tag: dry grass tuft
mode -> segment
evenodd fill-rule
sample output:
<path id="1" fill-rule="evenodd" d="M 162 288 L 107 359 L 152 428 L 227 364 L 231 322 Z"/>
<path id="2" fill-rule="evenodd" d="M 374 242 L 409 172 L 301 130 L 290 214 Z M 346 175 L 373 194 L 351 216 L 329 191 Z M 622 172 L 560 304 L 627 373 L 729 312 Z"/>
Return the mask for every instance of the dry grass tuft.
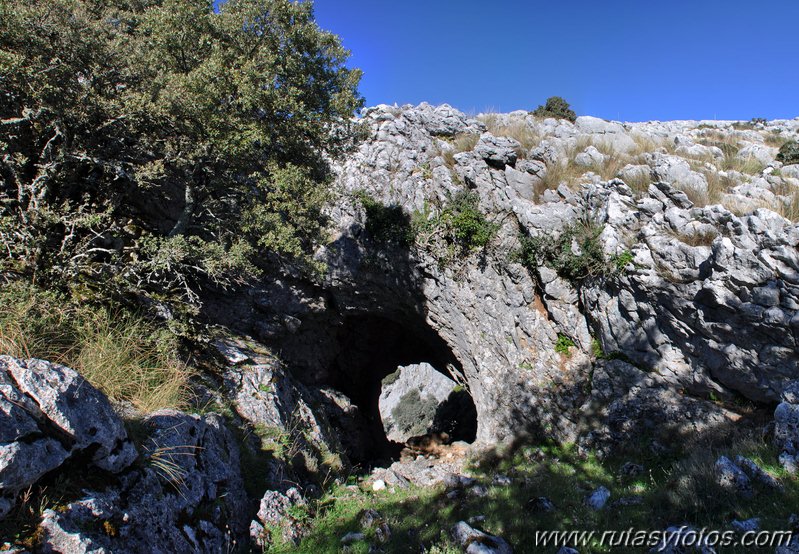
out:
<path id="1" fill-rule="evenodd" d="M 89 313 L 82 321 L 79 330 L 79 341 L 72 363 L 74 368 L 93 384 L 113 398 L 130 400 L 140 411 L 148 412 L 165 407 L 176 407 L 185 405 L 189 370 L 176 356 L 159 351 L 157 341 L 142 340 L 150 334 L 146 324 L 130 315 L 115 316 L 104 310 Z"/>
<path id="2" fill-rule="evenodd" d="M 529 150 L 538 146 L 544 136 L 540 133 L 525 120 L 521 119 L 506 124 L 501 122 L 500 118 L 495 114 L 484 114 L 479 118 L 486 126 L 488 131 L 495 136 L 509 137 L 520 143 L 521 147 L 524 151 L 519 154 L 524 156 Z"/>
<path id="3" fill-rule="evenodd" d="M 709 156 L 694 158 L 698 161 L 712 164 L 722 171 L 735 171 L 746 174 L 755 175 L 760 174 L 766 166 L 753 157 L 742 158 L 738 156 L 740 149 L 740 142 L 733 136 L 715 131 L 710 133 L 705 133 L 705 137 L 696 141 L 704 146 L 720 148 L 724 156 L 720 159 Z"/>
<path id="4" fill-rule="evenodd" d="M 159 332 L 146 320 L 128 312 L 113 312 L 100 308 L 74 305 L 57 296 L 20 284 L 11 284 L 0 290 L 0 352 L 22 358 L 39 358 L 71 367 L 111 398 L 128 401 L 141 411 L 147 412 L 166 407 L 181 408 L 187 404 L 190 372 L 177 355 L 177 345 L 168 332 Z"/>
<path id="5" fill-rule="evenodd" d="M 787 200 L 778 200 L 776 204 L 769 204 L 765 202 L 759 202 L 758 206 L 775 212 L 792 222 L 799 223 L 799 190 L 778 190 L 774 192 L 781 196 L 787 197 Z"/>
<path id="6" fill-rule="evenodd" d="M 710 246 L 719 235 L 718 230 L 704 229 L 705 230 L 690 232 L 674 232 L 673 235 L 676 239 L 683 243 L 693 247 L 702 246 Z"/>
<path id="7" fill-rule="evenodd" d="M 634 194 L 638 197 L 648 192 L 649 187 L 653 182 L 651 172 L 637 172 L 624 178 L 624 182 L 631 188 Z"/>
<path id="8" fill-rule="evenodd" d="M 787 219 L 795 223 L 799 222 L 799 191 L 798 191 L 791 194 L 790 199 L 786 202 L 782 203 L 780 207 L 781 209 L 778 213 Z"/>
<path id="9" fill-rule="evenodd" d="M 590 169 L 576 165 L 572 158 L 566 161 L 559 160 L 550 164 L 546 164 L 546 171 L 542 180 L 536 185 L 535 196 L 536 203 L 545 190 L 554 190 L 563 184 L 569 187 L 573 187 L 579 178 Z"/>
<path id="10" fill-rule="evenodd" d="M 760 175 L 766 166 L 754 157 L 741 158 L 736 156 L 729 160 L 725 157 L 724 163 L 722 169 L 729 171 L 730 170 L 750 175 Z"/>
<path id="11" fill-rule="evenodd" d="M 616 178 L 624 167 L 634 161 L 630 155 L 616 151 L 605 141 L 600 140 L 595 142 L 589 137 L 579 137 L 567 151 L 564 157 L 554 163 L 547 164 L 547 171 L 543 179 L 538 186 L 537 195 L 542 194 L 544 190 L 555 189 L 562 184 L 571 187 L 575 186 L 580 177 L 589 172 L 593 172 L 605 181 Z M 602 163 L 596 163 L 586 166 L 578 165 L 575 161 L 575 157 L 589 147 L 593 146 L 606 157 Z"/>
<path id="12" fill-rule="evenodd" d="M 766 145 L 777 148 L 781 147 L 791 139 L 782 135 L 780 131 L 774 129 L 770 131 L 763 134 L 764 141 Z"/>
<path id="13" fill-rule="evenodd" d="M 456 162 L 454 156 L 459 153 L 472 151 L 476 145 L 479 139 L 479 134 L 462 133 L 457 135 L 449 141 L 453 148 L 442 152 L 442 156 L 446 164 L 451 168 L 455 166 Z"/>
<path id="14" fill-rule="evenodd" d="M 631 156 L 636 157 L 646 153 L 658 151 L 657 150 L 663 146 L 663 141 L 657 140 L 653 137 L 639 132 L 630 135 L 636 144 L 636 151 L 631 152 Z"/>
<path id="15" fill-rule="evenodd" d="M 709 205 L 720 204 L 724 194 L 729 193 L 736 184 L 736 182 L 728 176 L 719 173 L 705 168 L 700 170 L 706 179 L 708 186 L 707 191 L 699 194 L 694 194 L 693 199 L 687 190 L 686 192 L 694 203 L 699 207 L 703 207 Z"/>

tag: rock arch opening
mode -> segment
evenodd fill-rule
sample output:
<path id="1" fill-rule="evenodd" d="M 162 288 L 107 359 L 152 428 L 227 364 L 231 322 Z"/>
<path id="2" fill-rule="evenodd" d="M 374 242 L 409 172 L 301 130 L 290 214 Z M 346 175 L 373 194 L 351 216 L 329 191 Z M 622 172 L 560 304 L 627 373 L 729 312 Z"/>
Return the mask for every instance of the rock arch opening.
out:
<path id="1" fill-rule="evenodd" d="M 354 462 L 369 466 L 386 464 L 398 458 L 403 448 L 422 436 L 435 435 L 435 440 L 445 442 L 462 441 L 470 443 L 476 438 L 477 420 L 475 405 L 466 387 L 459 383 L 460 365 L 445 341 L 423 322 L 409 323 L 374 315 L 346 316 L 337 334 L 337 352 L 330 365 L 328 384 L 348 396 L 361 412 L 366 444 L 363 453 L 349 453 Z"/>

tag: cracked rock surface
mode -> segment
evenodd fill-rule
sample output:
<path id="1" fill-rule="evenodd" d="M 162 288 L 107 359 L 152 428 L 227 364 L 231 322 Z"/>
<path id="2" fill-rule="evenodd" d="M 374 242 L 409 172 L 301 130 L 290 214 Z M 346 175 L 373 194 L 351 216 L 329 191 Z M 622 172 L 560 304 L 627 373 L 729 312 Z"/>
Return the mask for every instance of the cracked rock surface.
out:
<path id="1" fill-rule="evenodd" d="M 234 551 L 246 538 L 246 498 L 240 473 L 238 448 L 222 417 L 214 414 L 203 416 L 185 414 L 174 410 L 162 410 L 151 414 L 142 422 L 149 433 L 146 446 L 148 452 L 142 466 L 123 475 L 118 486 L 104 491 L 85 491 L 85 496 L 60 510 L 46 510 L 41 524 L 43 551 L 79 553 L 100 552 L 149 552 L 160 553 L 183 552 L 219 552 Z"/>
<path id="2" fill-rule="evenodd" d="M 11 497 L 36 482 L 47 473 L 59 467 L 70 458 L 80 456 L 96 468 L 111 472 L 118 472 L 130 466 L 137 454 L 120 419 L 113 410 L 107 398 L 72 369 L 40 360 L 20 360 L 0 355 L 0 494 Z"/>

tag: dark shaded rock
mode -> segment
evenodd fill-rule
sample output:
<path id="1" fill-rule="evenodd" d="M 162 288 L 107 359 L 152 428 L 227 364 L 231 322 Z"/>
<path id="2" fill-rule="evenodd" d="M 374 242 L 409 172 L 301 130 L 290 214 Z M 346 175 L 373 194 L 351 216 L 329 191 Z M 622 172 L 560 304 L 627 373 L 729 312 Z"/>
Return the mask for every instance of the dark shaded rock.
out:
<path id="1" fill-rule="evenodd" d="M 245 513 L 246 499 L 240 474 L 238 448 L 221 417 L 213 414 L 205 416 L 190 415 L 172 410 L 162 410 L 147 417 L 144 422 L 150 431 L 144 465 L 123 475 L 118 486 L 105 491 L 85 491 L 83 499 L 68 504 L 62 511 L 46 510 L 40 527 L 43 551 L 79 553 L 86 552 L 152 552 L 157 553 L 230 551 L 246 543 L 247 522 Z"/>
<path id="2" fill-rule="evenodd" d="M 19 360 L 6 356 L 0 356 L 0 496 L 12 497 L 18 492 L 37 482 L 45 474 L 58 468 L 68 459 L 80 454 L 88 457 L 88 462 L 96 468 L 112 472 L 118 472 L 128 467 L 138 455 L 129 439 L 121 419 L 117 416 L 107 398 L 72 369 L 40 360 Z"/>

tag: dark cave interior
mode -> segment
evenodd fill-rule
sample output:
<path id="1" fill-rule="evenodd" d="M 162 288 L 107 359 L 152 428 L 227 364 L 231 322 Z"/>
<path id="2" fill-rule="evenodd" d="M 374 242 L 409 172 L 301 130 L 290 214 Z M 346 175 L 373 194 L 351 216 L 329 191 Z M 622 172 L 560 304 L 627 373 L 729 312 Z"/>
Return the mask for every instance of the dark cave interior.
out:
<path id="1" fill-rule="evenodd" d="M 451 366 L 460 371 L 460 365 L 446 342 L 423 321 L 401 323 L 385 317 L 373 315 L 347 316 L 338 332 L 338 352 L 331 365 L 329 385 L 345 394 L 359 407 L 367 428 L 368 454 L 366 458 L 354 462 L 367 466 L 385 465 L 398 458 L 404 445 L 391 441 L 386 437 L 379 411 L 378 401 L 381 393 L 382 380 L 401 366 L 426 362 L 448 377 L 452 378 L 446 368 Z M 452 396 L 440 406 L 436 419 L 440 428 L 448 428 L 450 440 L 474 441 L 478 421 L 471 396 L 464 392 Z"/>

